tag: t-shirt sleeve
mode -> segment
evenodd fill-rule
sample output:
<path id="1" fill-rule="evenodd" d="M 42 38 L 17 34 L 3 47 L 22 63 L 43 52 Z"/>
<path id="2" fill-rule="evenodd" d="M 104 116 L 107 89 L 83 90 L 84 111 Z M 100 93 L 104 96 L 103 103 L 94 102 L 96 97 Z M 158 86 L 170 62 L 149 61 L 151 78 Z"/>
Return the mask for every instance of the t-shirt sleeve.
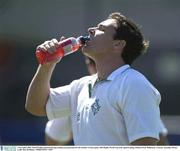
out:
<path id="1" fill-rule="evenodd" d="M 46 106 L 46 111 L 48 119 L 51 120 L 57 118 L 65 117 L 70 116 L 71 116 L 72 110 L 74 110 L 76 107 L 76 102 L 78 98 L 78 96 L 84 84 L 85 82 L 86 84 L 87 79 L 91 77 L 92 76 L 86 76 L 74 81 L 73 81 L 68 85 L 56 88 L 52 88 L 50 89 L 50 93 Z"/>
<path id="2" fill-rule="evenodd" d="M 128 79 L 128 82 L 126 82 L 126 88 L 123 93 L 123 96 L 121 104 L 121 108 L 125 123 L 128 137 L 130 143 L 138 139 L 146 137 L 150 137 L 154 138 L 159 139 L 160 123 L 160 112 L 159 108 L 160 98 L 161 100 L 160 94 L 148 81 L 143 78 L 132 78 Z"/>
<path id="3" fill-rule="evenodd" d="M 51 120 L 57 118 L 69 116 L 71 111 L 70 112 L 71 108 L 70 106 L 71 96 L 70 98 L 71 85 L 66 85 L 68 86 L 64 86 L 56 88 L 52 88 L 51 87 L 49 96 L 46 106 L 46 111 L 48 119 Z"/>

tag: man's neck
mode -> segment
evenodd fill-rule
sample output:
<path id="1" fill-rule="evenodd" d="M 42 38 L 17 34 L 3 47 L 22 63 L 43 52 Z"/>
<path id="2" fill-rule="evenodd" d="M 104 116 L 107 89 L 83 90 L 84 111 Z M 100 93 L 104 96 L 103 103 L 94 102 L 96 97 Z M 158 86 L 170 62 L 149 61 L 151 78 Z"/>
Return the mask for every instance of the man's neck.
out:
<path id="1" fill-rule="evenodd" d="M 125 64 L 120 58 L 115 57 L 113 58 L 112 56 L 111 58 L 107 58 L 96 60 L 96 66 L 99 80 L 107 79 L 107 78 L 113 71 L 122 66 Z"/>

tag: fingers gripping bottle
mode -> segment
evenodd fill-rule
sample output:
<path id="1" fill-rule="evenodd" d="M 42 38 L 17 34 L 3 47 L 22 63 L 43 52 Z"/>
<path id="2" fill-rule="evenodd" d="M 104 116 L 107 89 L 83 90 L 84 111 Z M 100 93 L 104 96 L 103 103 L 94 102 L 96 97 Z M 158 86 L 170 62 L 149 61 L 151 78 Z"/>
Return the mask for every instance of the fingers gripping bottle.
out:
<path id="1" fill-rule="evenodd" d="M 89 36 L 81 36 L 77 38 L 71 37 L 69 38 L 59 42 L 59 46 L 54 53 L 49 53 L 47 50 L 46 52 L 38 50 L 37 48 L 36 52 L 36 57 L 38 61 L 40 64 L 44 64 L 53 60 L 67 55 L 72 53 L 76 51 L 82 46 L 89 40 Z"/>

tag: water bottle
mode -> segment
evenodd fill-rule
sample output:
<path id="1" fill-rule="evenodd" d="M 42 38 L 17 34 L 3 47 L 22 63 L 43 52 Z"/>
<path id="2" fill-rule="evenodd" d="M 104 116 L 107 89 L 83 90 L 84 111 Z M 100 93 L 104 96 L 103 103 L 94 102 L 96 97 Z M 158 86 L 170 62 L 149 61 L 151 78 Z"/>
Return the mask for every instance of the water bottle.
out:
<path id="1" fill-rule="evenodd" d="M 40 64 L 44 64 L 53 60 L 70 54 L 77 51 L 80 47 L 84 45 L 86 42 L 87 41 L 90 39 L 89 36 L 81 36 L 77 38 L 71 37 L 69 38 L 59 42 L 59 46 L 53 54 L 52 52 L 52 54 L 47 51 L 46 52 L 38 50 L 37 48 L 36 52 L 36 57 L 38 61 Z"/>

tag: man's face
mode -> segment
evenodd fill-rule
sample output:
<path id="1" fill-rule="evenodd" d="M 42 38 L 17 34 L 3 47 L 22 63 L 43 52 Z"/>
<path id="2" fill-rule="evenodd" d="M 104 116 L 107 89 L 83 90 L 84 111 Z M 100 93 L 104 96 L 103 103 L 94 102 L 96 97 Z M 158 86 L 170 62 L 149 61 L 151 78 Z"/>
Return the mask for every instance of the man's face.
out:
<path id="1" fill-rule="evenodd" d="M 113 37 L 116 31 L 115 30 L 116 25 L 117 27 L 116 20 L 114 19 L 108 19 L 104 21 L 100 23 L 99 23 L 97 27 L 93 27 L 88 29 L 89 34 L 90 38 L 90 42 L 89 40 L 82 49 L 82 51 L 84 54 L 93 58 L 96 57 L 106 55 L 112 51 L 113 49 Z"/>

